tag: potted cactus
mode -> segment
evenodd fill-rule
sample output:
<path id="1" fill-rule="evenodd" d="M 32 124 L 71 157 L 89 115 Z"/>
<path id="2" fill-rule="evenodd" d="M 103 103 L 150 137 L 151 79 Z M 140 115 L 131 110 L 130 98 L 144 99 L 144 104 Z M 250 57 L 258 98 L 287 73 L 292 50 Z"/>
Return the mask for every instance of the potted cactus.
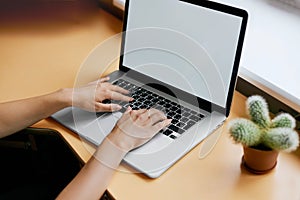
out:
<path id="1" fill-rule="evenodd" d="M 262 174 L 268 172 L 276 166 L 277 160 L 277 156 L 280 151 L 289 152 L 296 150 L 299 144 L 299 135 L 294 129 L 296 125 L 295 119 L 290 114 L 284 113 L 280 114 L 272 119 L 270 118 L 268 106 L 264 98 L 260 96 L 256 95 L 248 98 L 246 104 L 247 113 L 251 119 L 240 118 L 232 120 L 229 124 L 229 132 L 234 141 L 243 145 L 244 149 L 244 154 L 242 160 L 243 166 L 250 171 L 257 174 Z"/>

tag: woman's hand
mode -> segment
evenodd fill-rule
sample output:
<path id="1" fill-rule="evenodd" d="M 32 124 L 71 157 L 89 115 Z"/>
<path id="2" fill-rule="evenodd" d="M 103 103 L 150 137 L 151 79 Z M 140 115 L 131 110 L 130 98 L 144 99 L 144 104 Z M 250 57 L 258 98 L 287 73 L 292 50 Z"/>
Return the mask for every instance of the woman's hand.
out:
<path id="1" fill-rule="evenodd" d="M 145 109 L 137 110 L 133 110 L 129 107 L 123 115 L 119 120 L 114 128 L 107 138 L 109 140 L 121 150 L 127 152 L 142 145 L 152 138 L 154 135 L 167 126 L 171 123 L 171 119 L 167 119 L 163 112 L 156 109 L 151 109 L 147 110 Z"/>
<path id="2" fill-rule="evenodd" d="M 129 107 L 117 123 L 112 131 L 99 146 L 93 156 L 73 180 L 62 192 L 57 199 L 99 199 L 106 189 L 113 175 L 127 152 L 143 144 L 155 135 L 158 131 L 166 126 L 171 122 L 162 112 L 155 109 L 144 110 L 133 110 Z"/>
<path id="3" fill-rule="evenodd" d="M 107 82 L 109 79 L 109 77 L 105 77 L 91 83 L 85 86 L 78 88 L 74 88 L 73 93 L 72 105 L 88 111 L 97 112 L 101 112 L 116 111 L 121 109 L 121 106 L 117 104 L 106 104 L 102 102 L 107 99 L 111 100 L 130 101 L 134 99 L 128 96 L 125 96 L 129 94 L 129 91 L 124 89 L 120 87 Z"/>

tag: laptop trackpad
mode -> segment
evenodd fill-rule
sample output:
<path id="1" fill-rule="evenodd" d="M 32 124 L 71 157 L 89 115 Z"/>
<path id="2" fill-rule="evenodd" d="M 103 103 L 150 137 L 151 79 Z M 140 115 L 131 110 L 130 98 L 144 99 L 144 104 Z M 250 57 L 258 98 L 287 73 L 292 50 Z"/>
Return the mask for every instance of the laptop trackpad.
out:
<path id="1" fill-rule="evenodd" d="M 102 115 L 91 123 L 84 127 L 80 128 L 78 132 L 82 134 L 83 132 L 83 137 L 84 137 L 88 140 L 97 145 L 99 145 L 103 140 L 111 131 L 114 127 L 117 122 L 122 115 L 122 113 L 120 112 L 116 112 L 112 113 L 107 113 L 103 115 Z M 131 152 L 131 153 L 136 154 L 144 154 L 153 153 L 159 151 L 163 149 L 173 141 L 173 140 L 159 133 L 144 145 L 132 151 Z"/>
<path id="2" fill-rule="evenodd" d="M 88 125 L 79 129 L 82 129 L 77 131 L 82 134 L 82 136 L 94 143 L 98 145 L 102 142 L 102 141 L 111 131 L 114 127 L 118 120 L 122 115 L 122 113 L 120 112 L 116 112 L 112 113 L 108 113 L 101 116 Z"/>

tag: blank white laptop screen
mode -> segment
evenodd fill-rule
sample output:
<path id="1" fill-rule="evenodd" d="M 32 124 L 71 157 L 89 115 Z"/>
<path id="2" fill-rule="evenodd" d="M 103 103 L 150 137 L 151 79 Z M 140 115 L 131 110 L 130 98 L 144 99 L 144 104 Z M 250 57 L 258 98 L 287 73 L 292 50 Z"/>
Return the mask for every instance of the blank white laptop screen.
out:
<path id="1" fill-rule="evenodd" d="M 123 59 L 123 65 L 127 67 L 156 79 L 225 108 L 230 83 L 242 20 L 243 18 L 177 0 L 131 0 L 129 7 Z"/>

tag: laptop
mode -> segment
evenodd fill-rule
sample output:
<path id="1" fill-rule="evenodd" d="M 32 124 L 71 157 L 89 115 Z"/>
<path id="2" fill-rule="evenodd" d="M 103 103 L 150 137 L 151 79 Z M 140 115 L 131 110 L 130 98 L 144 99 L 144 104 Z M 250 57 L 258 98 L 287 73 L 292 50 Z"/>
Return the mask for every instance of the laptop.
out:
<path id="1" fill-rule="evenodd" d="M 70 107 L 53 114 L 53 118 L 82 137 L 95 145 L 99 145 L 105 137 L 112 129 L 126 108 L 130 106 L 134 109 L 147 108 L 155 108 L 163 111 L 172 121 L 171 125 L 157 133 L 154 138 L 142 146 L 129 152 L 125 157 L 123 161 L 139 172 L 143 173 L 149 177 L 154 178 L 159 177 L 187 153 L 220 126 L 224 123 L 229 114 L 236 82 L 248 16 L 245 10 L 210 1 L 184 0 L 126 0 L 119 69 L 109 75 L 111 82 L 130 91 L 135 100 L 131 102 L 114 102 L 124 106 L 121 111 L 110 113 L 98 113 L 88 112 L 74 107 Z"/>

